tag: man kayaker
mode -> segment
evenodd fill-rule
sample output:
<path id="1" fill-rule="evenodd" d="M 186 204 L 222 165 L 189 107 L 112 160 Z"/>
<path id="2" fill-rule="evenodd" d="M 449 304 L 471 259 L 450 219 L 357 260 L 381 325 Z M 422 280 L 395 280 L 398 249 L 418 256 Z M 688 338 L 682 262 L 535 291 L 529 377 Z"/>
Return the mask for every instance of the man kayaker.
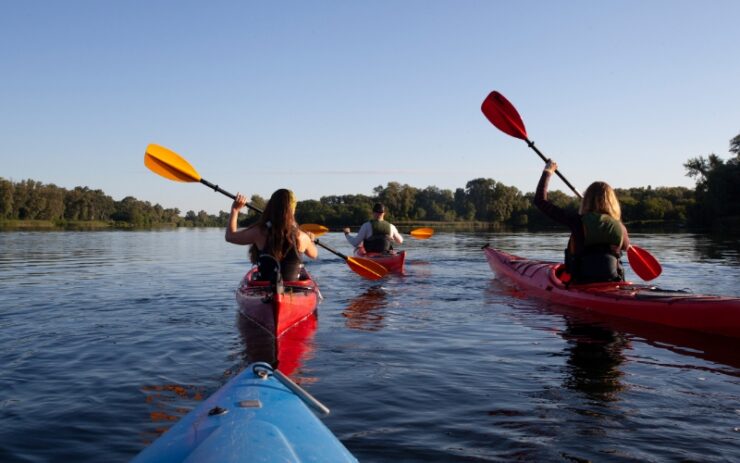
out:
<path id="1" fill-rule="evenodd" d="M 574 283 L 583 283 L 613 281 L 624 281 L 624 271 L 620 261 L 622 251 L 629 247 L 629 237 L 625 226 L 621 221 L 621 208 L 613 189 L 605 182 L 594 182 L 585 191 L 578 213 L 569 213 L 547 200 L 547 189 L 550 178 L 557 169 L 557 162 L 548 160 L 539 181 L 534 199 L 534 203 L 541 211 L 554 220 L 569 227 L 571 234 L 565 253 L 565 270 L 569 276 L 562 277 L 563 281 L 569 280 Z"/>
<path id="2" fill-rule="evenodd" d="M 302 254 L 314 259 L 318 253 L 313 234 L 304 232 L 298 228 L 294 215 L 297 201 L 289 189 L 279 189 L 273 193 L 257 223 L 245 229 L 237 230 L 237 223 L 239 212 L 247 203 L 247 197 L 238 193 L 231 207 L 229 222 L 225 236 L 227 242 L 242 245 L 252 245 L 249 252 L 251 262 L 259 266 L 260 280 L 273 280 L 276 276 L 276 269 L 280 268 L 280 273 L 284 281 L 295 281 L 300 279 L 303 267 Z"/>
<path id="3" fill-rule="evenodd" d="M 343 229 L 347 241 L 356 248 L 362 246 L 365 252 L 375 252 L 380 253 L 392 251 L 392 243 L 403 244 L 403 238 L 394 225 L 384 220 L 386 210 L 382 203 L 375 203 L 372 210 L 373 218 L 362 225 L 357 234 L 353 238 L 350 234 L 350 229 L 347 227 Z"/>

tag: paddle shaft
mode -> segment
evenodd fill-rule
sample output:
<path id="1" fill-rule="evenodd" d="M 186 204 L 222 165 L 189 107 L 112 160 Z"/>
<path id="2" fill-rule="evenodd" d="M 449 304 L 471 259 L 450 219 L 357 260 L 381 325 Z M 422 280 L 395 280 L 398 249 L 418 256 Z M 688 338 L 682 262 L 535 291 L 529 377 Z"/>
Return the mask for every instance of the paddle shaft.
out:
<path id="1" fill-rule="evenodd" d="M 236 199 L 235 195 L 206 180 L 201 177 L 200 183 L 204 184 L 215 191 L 223 194 L 228 197 L 232 199 Z M 264 211 L 247 203 L 246 206 L 256 212 L 261 214 Z"/>
<path id="2" fill-rule="evenodd" d="M 346 261 L 350 258 L 347 256 L 322 243 L 317 239 L 315 239 L 314 242 L 317 245 L 336 255 Z"/>
<path id="3" fill-rule="evenodd" d="M 579 199 L 582 199 L 582 196 L 580 192 L 561 174 L 559 170 L 555 170 L 555 172 L 562 181 L 577 195 Z M 549 159 L 545 157 L 541 151 L 536 147 L 534 142 L 526 138 L 525 140 L 528 146 L 536 152 L 545 163 L 547 163 Z"/>

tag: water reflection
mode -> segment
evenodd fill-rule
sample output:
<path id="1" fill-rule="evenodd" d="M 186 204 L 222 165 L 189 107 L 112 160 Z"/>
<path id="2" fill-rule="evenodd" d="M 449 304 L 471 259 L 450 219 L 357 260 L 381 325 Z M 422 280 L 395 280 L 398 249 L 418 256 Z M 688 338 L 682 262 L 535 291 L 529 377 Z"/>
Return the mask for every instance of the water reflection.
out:
<path id="1" fill-rule="evenodd" d="M 713 234 L 711 235 L 694 235 L 694 246 L 700 258 L 700 259 L 726 261 L 730 261 L 736 263 L 740 263 L 740 235 L 732 234 Z"/>
<path id="2" fill-rule="evenodd" d="M 566 317 L 566 328 L 560 334 L 562 338 L 568 342 L 568 354 L 567 369 L 568 375 L 564 382 L 565 387 L 582 392 L 591 399 L 608 402 L 618 400 L 618 393 L 624 389 L 621 380 L 623 373 L 619 368 L 625 360 L 622 350 L 629 344 L 624 337 L 611 330 L 598 325 L 583 323 Z"/>
<path id="3" fill-rule="evenodd" d="M 386 297 L 386 292 L 380 285 L 370 287 L 361 295 L 351 300 L 342 313 L 345 318 L 347 327 L 351 329 L 374 332 L 385 328 L 384 315 L 384 309 L 388 304 Z"/>
<path id="4" fill-rule="evenodd" d="M 142 386 L 141 390 L 144 394 L 146 403 L 151 407 L 150 420 L 157 425 L 153 431 L 148 431 L 142 434 L 143 445 L 149 445 L 189 412 L 191 408 L 184 405 L 204 400 L 205 387 L 201 386 L 173 384 L 155 385 Z"/>
<path id="5" fill-rule="evenodd" d="M 317 317 L 315 313 L 288 330 L 281 336 L 276 338 L 261 327 L 239 313 L 236 322 L 244 347 L 243 356 L 246 364 L 258 361 L 266 362 L 279 369 L 288 376 L 298 375 L 301 365 L 312 357 L 314 348 L 313 339 L 318 326 Z M 309 378 L 293 378 L 299 382 L 311 381 Z"/>

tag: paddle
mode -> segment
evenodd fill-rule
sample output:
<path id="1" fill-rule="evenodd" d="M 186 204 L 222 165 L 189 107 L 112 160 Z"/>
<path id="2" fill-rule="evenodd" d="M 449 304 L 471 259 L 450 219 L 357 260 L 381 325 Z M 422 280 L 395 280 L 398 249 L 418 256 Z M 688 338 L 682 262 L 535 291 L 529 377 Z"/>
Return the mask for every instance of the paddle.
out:
<path id="1" fill-rule="evenodd" d="M 501 131 L 509 135 L 526 141 L 527 145 L 537 153 L 544 162 L 549 160 L 539 150 L 532 141 L 528 139 L 525 126 L 516 108 L 502 95 L 496 91 L 492 91 L 482 103 L 481 110 L 488 120 Z M 659 262 L 647 251 L 631 244 L 627 251 L 628 259 L 632 268 L 639 277 L 646 281 L 650 281 L 660 275 L 662 268 Z M 578 197 L 582 199 L 582 195 L 557 169 L 555 172 L 560 178 Z"/>
<path id="2" fill-rule="evenodd" d="M 199 182 L 228 197 L 235 200 L 235 195 L 230 193 L 200 177 L 197 171 L 183 158 L 176 153 L 164 147 L 154 144 L 150 144 L 147 148 L 145 155 L 145 165 L 152 171 L 163 177 L 173 180 L 183 182 Z M 320 236 L 328 232 L 328 228 L 317 224 L 303 224 L 299 226 L 303 231 L 312 233 L 316 236 Z M 246 204 L 247 207 L 258 213 L 262 213 L 262 210 L 250 204 Z"/>
<path id="3" fill-rule="evenodd" d="M 409 234 L 414 238 L 423 240 L 431 238 L 434 234 L 434 230 L 432 228 L 424 227 L 422 228 L 418 228 L 410 231 Z"/>
<path id="4" fill-rule="evenodd" d="M 382 278 L 389 272 L 384 266 L 368 258 L 356 257 L 349 257 L 320 242 L 318 239 L 314 239 L 314 243 L 343 259 L 354 272 L 370 280 L 377 280 Z"/>

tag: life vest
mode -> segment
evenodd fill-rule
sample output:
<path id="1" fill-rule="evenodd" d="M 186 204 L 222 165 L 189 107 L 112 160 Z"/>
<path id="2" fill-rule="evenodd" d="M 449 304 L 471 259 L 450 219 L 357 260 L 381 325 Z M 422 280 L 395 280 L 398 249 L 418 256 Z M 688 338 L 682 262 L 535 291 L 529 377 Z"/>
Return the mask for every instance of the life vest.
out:
<path id="1" fill-rule="evenodd" d="M 620 262 L 623 237 L 623 230 L 621 222 L 606 214 L 588 213 L 581 217 L 584 234 L 584 241 L 582 249 L 578 250 L 572 235 L 565 253 L 565 260 L 566 268 L 574 283 L 583 283 L 617 281 L 624 281 L 624 271 Z"/>
<path id="2" fill-rule="evenodd" d="M 363 240 L 363 246 L 366 252 L 387 252 L 392 250 L 392 242 L 390 238 L 391 230 L 391 226 L 389 222 L 373 219 L 369 221 L 372 227 L 372 234 L 370 237 Z"/>
<path id="3" fill-rule="evenodd" d="M 269 239 L 264 249 L 259 251 L 259 256 L 257 264 L 259 274 L 258 279 L 264 281 L 270 281 L 274 282 L 278 281 L 277 275 L 280 275 L 280 279 L 284 281 L 296 281 L 300 279 L 302 273 L 303 265 L 302 258 L 295 245 L 291 246 L 284 255 L 283 259 L 279 263 L 272 254 L 272 246 L 271 239 Z"/>

